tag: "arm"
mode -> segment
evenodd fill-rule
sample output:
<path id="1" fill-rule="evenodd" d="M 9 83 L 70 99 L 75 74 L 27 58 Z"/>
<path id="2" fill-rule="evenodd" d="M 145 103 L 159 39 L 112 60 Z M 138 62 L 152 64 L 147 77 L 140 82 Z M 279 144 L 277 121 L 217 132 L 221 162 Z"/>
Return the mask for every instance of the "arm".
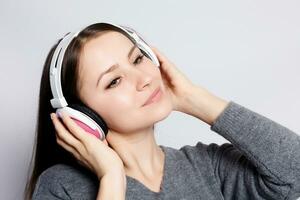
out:
<path id="1" fill-rule="evenodd" d="M 97 200 L 106 200 L 104 199 L 118 200 L 125 199 L 126 189 L 126 175 L 125 177 L 124 173 L 115 173 L 113 174 L 107 174 L 102 177 L 100 182 L 98 195 L 97 196 Z"/>
<path id="2" fill-rule="evenodd" d="M 201 87 L 193 86 L 195 87 L 190 87 L 192 88 L 186 96 L 189 98 L 186 98 L 183 104 L 183 112 L 190 115 L 195 117 L 203 121 L 209 125 L 212 125 L 217 118 L 224 110 L 227 106 L 228 106 L 229 102 L 214 95 L 205 89 Z"/>
<path id="3" fill-rule="evenodd" d="M 198 91 L 194 90 L 189 101 L 190 105 L 188 110 L 190 114 L 206 122 L 211 125 L 211 129 L 229 140 L 232 144 L 225 144 L 220 147 L 213 145 L 209 145 L 208 152 L 212 160 L 216 176 L 221 182 L 223 192 L 229 195 L 234 195 L 243 194 L 249 197 L 273 197 L 277 195 L 277 199 L 288 197 L 293 197 L 300 196 L 300 136 L 283 126 L 263 116 L 233 102 L 227 102 L 209 93 L 204 94 L 202 90 Z"/>

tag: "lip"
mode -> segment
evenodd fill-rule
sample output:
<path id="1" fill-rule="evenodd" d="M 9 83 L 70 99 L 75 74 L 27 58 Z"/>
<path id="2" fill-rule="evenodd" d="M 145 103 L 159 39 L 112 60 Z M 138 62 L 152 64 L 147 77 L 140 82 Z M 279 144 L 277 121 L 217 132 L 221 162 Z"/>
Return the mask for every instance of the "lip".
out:
<path id="1" fill-rule="evenodd" d="M 149 104 L 153 102 L 156 96 L 159 96 L 156 94 L 161 93 L 160 87 L 158 87 L 158 88 L 154 90 L 154 91 L 149 97 L 145 103 L 142 105 L 144 106 Z"/>

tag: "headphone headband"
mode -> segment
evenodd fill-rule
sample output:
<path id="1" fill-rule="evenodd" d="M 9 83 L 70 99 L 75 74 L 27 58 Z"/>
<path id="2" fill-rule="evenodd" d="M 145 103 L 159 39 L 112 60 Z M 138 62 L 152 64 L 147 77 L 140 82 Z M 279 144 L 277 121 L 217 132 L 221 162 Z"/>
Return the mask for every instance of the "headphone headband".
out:
<path id="1" fill-rule="evenodd" d="M 81 31 L 67 33 L 59 43 L 56 48 L 54 52 L 51 60 L 51 64 L 49 73 L 50 79 L 50 85 L 53 97 L 50 101 L 53 108 L 62 108 L 67 106 L 68 104 L 63 94 L 61 84 L 61 74 L 63 61 L 66 50 L 71 42 Z M 143 39 L 139 36 L 137 34 L 134 30 L 128 27 L 118 25 L 110 23 L 100 23 L 105 24 L 111 25 L 117 28 L 123 32 L 131 38 L 137 44 L 138 48 L 142 50 L 154 63 L 157 66 L 159 66 L 159 62 L 155 54 Z"/>

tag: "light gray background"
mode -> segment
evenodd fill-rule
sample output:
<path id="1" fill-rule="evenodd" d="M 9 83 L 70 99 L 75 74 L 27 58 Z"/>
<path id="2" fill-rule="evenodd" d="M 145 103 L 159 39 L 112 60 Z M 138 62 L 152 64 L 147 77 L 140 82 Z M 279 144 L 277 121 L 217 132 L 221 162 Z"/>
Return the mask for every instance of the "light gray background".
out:
<path id="1" fill-rule="evenodd" d="M 299 76 L 300 52 L 300 1 L 295 1 L 262 0 L 248 1 L 153 1 L 60 1 L 56 0 L 48 1 L 19 1 L 0 1 L 0 48 L 1 122 L 1 136 L 0 154 L 1 158 L 0 177 L 0 199 L 21 199 L 32 148 L 36 119 L 40 77 L 43 63 L 50 48 L 58 39 L 68 32 L 97 21 L 106 20 L 125 25 L 131 26 L 144 35 L 147 41 L 161 50 L 184 73 L 195 83 L 201 85 L 217 95 L 227 100 L 232 100 L 242 105 L 276 121 L 300 134 L 299 118 L 300 104 Z M 197 119 L 179 112 L 173 112 L 168 118 L 157 124 L 156 135 L 158 143 L 178 148 L 187 144 L 193 145 L 199 142 L 224 144 L 225 139 L 210 130 L 208 125 Z"/>

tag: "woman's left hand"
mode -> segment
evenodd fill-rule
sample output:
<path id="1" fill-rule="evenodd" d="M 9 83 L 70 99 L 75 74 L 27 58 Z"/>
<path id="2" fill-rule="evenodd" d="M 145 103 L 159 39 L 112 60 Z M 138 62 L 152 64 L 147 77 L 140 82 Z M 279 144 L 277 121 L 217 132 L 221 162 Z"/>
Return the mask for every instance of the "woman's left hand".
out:
<path id="1" fill-rule="evenodd" d="M 195 91 L 196 89 L 199 93 L 199 90 L 204 92 L 204 94 L 208 93 L 208 91 L 201 87 L 196 85 L 189 80 L 173 63 L 156 48 L 152 46 L 151 47 L 151 48 L 156 55 L 160 63 L 160 65 L 159 69 L 160 69 L 164 85 L 166 88 L 167 93 L 171 96 L 173 104 L 173 109 L 177 111 L 188 113 L 187 109 L 189 109 L 188 106 L 190 100 L 188 99 Z"/>

